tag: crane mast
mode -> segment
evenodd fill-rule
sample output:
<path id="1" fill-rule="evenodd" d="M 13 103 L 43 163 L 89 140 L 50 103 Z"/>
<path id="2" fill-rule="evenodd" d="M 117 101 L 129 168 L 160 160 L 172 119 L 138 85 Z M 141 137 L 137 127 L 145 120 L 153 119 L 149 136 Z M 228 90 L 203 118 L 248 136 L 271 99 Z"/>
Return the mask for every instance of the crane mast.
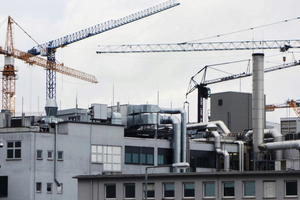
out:
<path id="1" fill-rule="evenodd" d="M 65 36 L 34 47 L 27 52 L 33 55 L 46 55 L 49 61 L 55 62 L 55 53 L 57 48 L 60 48 L 72 43 L 85 39 L 90 37 L 113 29 L 121 26 L 138 20 L 155 14 L 179 5 L 179 3 L 175 0 L 169 0 L 165 2 L 151 7 L 130 15 L 114 20 L 110 20 L 88 28 L 79 31 Z M 50 69 L 46 69 L 46 99 L 56 99 L 56 72 Z"/>

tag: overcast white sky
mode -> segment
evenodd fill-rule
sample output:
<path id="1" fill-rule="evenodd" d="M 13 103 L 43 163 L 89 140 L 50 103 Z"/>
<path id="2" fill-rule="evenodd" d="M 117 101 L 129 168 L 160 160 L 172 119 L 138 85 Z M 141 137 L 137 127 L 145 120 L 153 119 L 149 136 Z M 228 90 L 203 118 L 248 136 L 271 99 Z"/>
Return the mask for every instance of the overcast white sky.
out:
<path id="1" fill-rule="evenodd" d="M 206 65 L 251 58 L 252 51 L 197 52 L 181 53 L 118 54 L 96 54 L 99 45 L 158 43 L 170 43 L 190 41 L 268 24 L 299 17 L 300 0 L 243 0 L 181 0 L 179 6 L 157 14 L 75 43 L 57 51 L 56 57 L 59 62 L 63 62 L 66 66 L 95 75 L 100 83 L 92 84 L 59 74 L 57 74 L 57 101 L 60 109 L 74 108 L 77 93 L 79 107 L 86 108 L 92 103 L 104 103 L 110 105 L 114 102 L 137 104 L 156 104 L 159 90 L 159 106 L 164 107 L 182 107 L 190 79 L 193 75 Z M 0 45 L 4 46 L 7 16 L 9 15 L 37 41 L 41 44 L 106 21 L 112 19 L 116 19 L 164 2 L 164 0 L 53 0 L 16 0 L 12 1 L 0 0 Z M 45 104 L 46 95 L 45 76 L 45 71 L 37 66 L 29 66 L 20 60 L 15 62 L 19 68 L 17 85 L 16 112 L 20 113 L 22 109 L 22 96 L 24 100 L 23 110 L 29 113 L 41 112 Z M 299 77 L 300 71 L 299 67 L 288 69 L 265 74 L 265 92 L 268 104 L 275 103 L 282 103 L 289 99 L 300 99 L 299 89 L 300 85 Z M 275 25 L 202 41 L 201 42 L 288 39 L 299 39 L 300 19 Z M 252 92 L 251 78 L 210 85 L 212 93 L 232 91 Z M 287 56 L 287 62 L 300 59 L 299 49 L 292 49 L 284 55 L 277 50 L 265 50 L 265 68 L 282 63 L 282 57 Z M 34 42 L 15 26 L 15 48 L 26 51 L 35 46 Z M 280 117 L 295 116 L 292 110 L 280 109 L 267 115 L 267 121 L 279 122 Z M 215 67 L 230 73 L 240 73 L 246 71 L 247 62 L 238 64 Z M 196 112 L 197 96 L 195 92 L 186 98 L 190 103 L 190 121 L 196 121 Z M 217 71 L 210 71 L 206 80 L 229 75 Z M 200 82 L 202 76 L 195 78 Z M 0 63 L 4 63 L 2 55 Z"/>

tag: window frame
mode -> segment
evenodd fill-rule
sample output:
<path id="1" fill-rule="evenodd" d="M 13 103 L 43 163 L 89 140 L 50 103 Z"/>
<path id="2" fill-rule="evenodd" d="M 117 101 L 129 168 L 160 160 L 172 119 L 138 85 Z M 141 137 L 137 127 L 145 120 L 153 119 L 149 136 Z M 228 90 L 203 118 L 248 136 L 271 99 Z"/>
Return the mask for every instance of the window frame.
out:
<path id="1" fill-rule="evenodd" d="M 175 183 L 173 182 L 167 182 L 163 183 L 163 197 L 164 199 L 168 199 L 169 198 L 170 199 L 175 198 Z M 167 192 L 166 187 L 167 184 L 172 184 L 173 186 L 173 190 L 167 190 L 172 192 L 172 196 L 166 196 L 166 190 Z"/>
<path id="2" fill-rule="evenodd" d="M 57 194 L 63 194 L 63 183 L 60 183 L 60 186 L 57 186 Z"/>
<path id="3" fill-rule="evenodd" d="M 276 198 L 276 181 L 274 180 L 267 180 L 263 181 L 263 198 Z M 266 192 L 265 187 L 267 183 L 274 183 L 274 189 L 273 187 L 274 195 L 275 196 L 266 196 Z"/>
<path id="4" fill-rule="evenodd" d="M 16 140 L 12 141 L 7 141 L 7 157 L 6 157 L 7 159 L 5 160 L 21 160 L 22 158 L 22 141 L 20 140 Z M 19 151 L 20 157 L 16 157 L 16 152 Z M 16 143 L 20 143 L 20 146 L 16 147 Z M 10 153 L 8 152 L 12 151 L 12 157 L 9 156 Z M 12 143 L 13 145 L 14 146 L 10 147 L 9 143 Z"/>
<path id="5" fill-rule="evenodd" d="M 195 183 L 193 182 L 183 182 L 183 198 L 185 199 L 190 198 L 194 199 L 195 197 Z M 186 189 L 187 184 L 193 185 L 193 189 Z M 190 194 L 188 193 L 192 192 L 192 194 L 193 195 L 189 196 Z M 191 190 L 193 191 L 188 191 Z"/>
<path id="6" fill-rule="evenodd" d="M 114 183 L 107 183 L 109 184 L 105 184 L 105 199 L 116 199 L 116 184 Z M 107 191 L 107 186 L 114 186 L 114 197 L 107 197 L 108 192 Z"/>
<path id="7" fill-rule="evenodd" d="M 53 160 L 53 150 L 48 150 L 47 153 L 47 160 Z M 49 153 L 51 153 L 51 157 L 49 157 Z"/>
<path id="8" fill-rule="evenodd" d="M 39 160 L 43 160 L 43 150 L 38 149 L 36 152 L 36 159 Z M 39 156 L 39 151 L 41 155 L 40 156 L 39 158 L 38 154 Z"/>
<path id="9" fill-rule="evenodd" d="M 135 194 L 136 190 L 135 187 L 135 183 L 124 183 L 124 199 L 135 199 L 136 195 Z M 130 187 L 128 186 L 133 186 L 134 188 L 134 192 L 133 190 L 134 196 L 130 197 L 132 196 L 127 197 L 128 193 L 127 195 L 127 187 Z"/>
<path id="10" fill-rule="evenodd" d="M 286 180 L 284 181 L 285 185 L 285 197 L 291 198 L 296 197 L 298 197 L 298 181 L 296 180 Z M 287 183 L 296 183 L 296 195 L 288 195 L 287 192 Z"/>
<path id="11" fill-rule="evenodd" d="M 63 161 L 64 159 L 64 152 L 62 151 L 57 151 L 57 160 L 59 161 Z M 61 159 L 59 155 L 59 154 L 61 153 Z"/>
<path id="12" fill-rule="evenodd" d="M 222 185 L 223 185 L 222 189 L 223 187 L 223 196 L 222 194 L 223 198 L 234 198 L 235 196 L 235 182 L 233 181 L 224 181 Z M 233 183 L 233 195 L 225 195 L 226 190 L 225 192 L 226 187 L 225 189 L 225 187 L 226 183 Z"/>
<path id="13" fill-rule="evenodd" d="M 153 166 L 154 164 L 154 148 L 152 147 L 148 147 L 130 146 L 125 146 L 125 154 L 124 152 L 125 158 L 125 164 L 138 165 L 146 165 Z M 143 162 L 144 161 L 146 162 Z"/>
<path id="14" fill-rule="evenodd" d="M 147 183 L 147 199 L 155 199 L 155 183 Z M 143 195 L 145 200 L 145 191 L 146 193 L 145 188 L 145 183 L 143 183 Z M 149 192 L 153 192 L 153 196 L 149 195 Z M 149 190 L 150 186 L 153 186 L 153 189 L 151 190 Z"/>
<path id="15" fill-rule="evenodd" d="M 42 182 L 36 182 L 36 193 L 42 193 Z M 38 184 L 40 188 L 38 191 Z"/>
<path id="16" fill-rule="evenodd" d="M 91 163 L 94 164 L 103 164 L 103 171 L 108 172 L 121 172 L 122 154 L 122 147 L 120 146 L 104 145 L 96 144 L 92 144 L 91 147 Z"/>
<path id="17" fill-rule="evenodd" d="M 243 181 L 243 197 L 246 198 L 254 198 L 256 195 L 256 184 L 254 180 L 253 181 L 251 180 L 248 181 L 247 179 L 247 181 Z M 246 196 L 245 191 L 246 193 L 245 184 L 247 183 L 254 183 L 254 195 L 250 195 Z"/>
<path id="18" fill-rule="evenodd" d="M 46 191 L 47 189 L 47 193 L 50 194 L 52 193 L 52 186 L 53 184 L 49 182 L 47 182 L 47 187 Z M 49 191 L 48 188 L 49 188 L 51 189 Z M 51 187 L 49 187 L 49 186 L 50 186 Z"/>
<path id="19" fill-rule="evenodd" d="M 215 183 L 214 181 L 206 181 L 204 182 L 203 183 L 203 198 L 213 198 L 214 199 L 216 194 L 216 190 Z M 207 196 L 206 193 L 206 184 L 214 184 L 214 191 L 213 189 L 214 193 L 213 196 Z"/>

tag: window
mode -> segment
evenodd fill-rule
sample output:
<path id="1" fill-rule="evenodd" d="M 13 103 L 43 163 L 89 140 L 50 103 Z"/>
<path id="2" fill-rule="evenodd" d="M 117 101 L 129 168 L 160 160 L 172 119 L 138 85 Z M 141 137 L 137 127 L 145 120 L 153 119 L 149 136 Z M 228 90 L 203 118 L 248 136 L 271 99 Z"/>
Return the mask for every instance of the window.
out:
<path id="1" fill-rule="evenodd" d="M 57 154 L 57 160 L 62 161 L 63 159 L 63 151 L 58 151 Z"/>
<path id="2" fill-rule="evenodd" d="M 171 149 L 158 148 L 158 159 L 157 157 L 158 161 L 158 165 L 163 165 L 172 164 L 173 162 L 172 158 L 173 152 L 173 150 Z"/>
<path id="3" fill-rule="evenodd" d="M 225 182 L 223 183 L 224 189 L 224 197 L 233 197 L 235 196 L 234 187 L 234 182 Z"/>
<path id="4" fill-rule="evenodd" d="M 124 184 L 125 190 L 125 198 L 135 198 L 135 184 Z"/>
<path id="5" fill-rule="evenodd" d="M 59 186 L 57 186 L 57 192 L 58 194 L 62 194 L 63 192 L 63 184 L 61 182 Z"/>
<path id="6" fill-rule="evenodd" d="M 48 150 L 47 155 L 47 159 L 49 160 L 53 160 L 53 151 L 52 150 Z"/>
<path id="7" fill-rule="evenodd" d="M 92 145 L 92 155 L 91 159 L 92 163 L 103 163 L 103 170 L 106 171 L 113 171 L 113 172 L 117 171 L 121 171 L 121 147 L 117 146 L 112 146 L 96 145 Z"/>
<path id="8" fill-rule="evenodd" d="M 270 197 L 275 197 L 275 190 L 276 182 L 274 181 L 265 181 L 263 182 L 264 196 L 265 198 Z"/>
<path id="9" fill-rule="evenodd" d="M 47 193 L 52 193 L 52 183 L 47 183 Z"/>
<path id="10" fill-rule="evenodd" d="M 297 181 L 286 181 L 285 184 L 285 196 L 288 197 L 297 197 Z"/>
<path id="11" fill-rule="evenodd" d="M 184 197 L 194 197 L 195 193 L 194 187 L 194 183 L 184 183 Z"/>
<path id="12" fill-rule="evenodd" d="M 41 182 L 37 182 L 36 185 L 36 191 L 37 193 L 41 193 L 42 191 L 42 183 Z"/>
<path id="13" fill-rule="evenodd" d="M 105 184 L 106 191 L 105 193 L 106 199 L 112 198 L 116 198 L 116 185 L 114 184 L 107 184 L 106 186 Z"/>
<path id="14" fill-rule="evenodd" d="M 37 150 L 37 152 L 36 159 L 40 160 L 44 159 L 42 157 L 42 150 Z"/>
<path id="15" fill-rule="evenodd" d="M 148 183 L 147 186 L 147 198 L 153 198 L 154 200 L 155 194 L 155 184 L 153 183 Z M 143 184 L 144 190 L 143 189 L 144 192 L 144 196 L 145 194 L 145 184 Z"/>
<path id="16" fill-rule="evenodd" d="M 7 158 L 10 159 L 20 159 L 21 157 L 21 141 L 9 141 L 11 142 L 7 142 Z"/>
<path id="17" fill-rule="evenodd" d="M 215 183 L 213 182 L 204 182 L 204 186 L 203 184 L 204 190 L 204 197 L 215 197 Z"/>
<path id="18" fill-rule="evenodd" d="M 149 165 L 153 165 L 154 163 L 154 148 L 145 147 L 141 147 L 125 146 L 125 164 L 136 164 Z"/>
<path id="19" fill-rule="evenodd" d="M 195 172 L 197 167 L 206 168 L 215 168 L 216 166 L 216 162 L 215 157 L 216 159 L 216 153 L 211 151 L 207 151 L 191 150 L 190 153 L 190 170 L 191 172 Z"/>
<path id="20" fill-rule="evenodd" d="M 255 197 L 255 182 L 253 181 L 246 181 L 244 182 L 243 183 L 243 191 L 244 197 Z"/>
<path id="21" fill-rule="evenodd" d="M 8 195 L 8 176 L 0 176 L 0 197 L 7 197 Z"/>
<path id="22" fill-rule="evenodd" d="M 222 106 L 223 105 L 223 101 L 224 100 L 220 99 L 218 101 L 218 106 Z"/>
<path id="23" fill-rule="evenodd" d="M 164 197 L 174 197 L 174 183 L 165 183 L 163 184 L 164 188 Z"/>

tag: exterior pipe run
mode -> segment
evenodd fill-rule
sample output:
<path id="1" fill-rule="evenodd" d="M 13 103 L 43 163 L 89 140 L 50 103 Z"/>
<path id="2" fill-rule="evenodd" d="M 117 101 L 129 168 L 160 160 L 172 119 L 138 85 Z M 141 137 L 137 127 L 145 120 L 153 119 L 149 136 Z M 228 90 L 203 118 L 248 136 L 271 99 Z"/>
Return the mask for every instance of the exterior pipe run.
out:
<path id="1" fill-rule="evenodd" d="M 237 143 L 238 144 L 238 148 L 239 150 L 238 149 L 239 155 L 239 171 L 244 171 L 244 142 L 242 141 L 236 141 L 233 143 Z"/>
<path id="2" fill-rule="evenodd" d="M 175 136 L 175 131 L 174 134 L 175 139 L 176 146 L 175 144 L 174 152 L 174 157 L 180 156 L 179 157 L 179 159 L 174 160 L 174 163 L 182 162 L 186 162 L 186 152 L 187 144 L 186 146 L 187 141 L 187 137 L 186 128 L 187 130 L 186 121 L 186 111 L 183 109 L 170 109 L 160 108 L 160 113 L 173 114 L 181 114 L 181 122 L 180 124 L 178 136 Z M 182 171 L 186 172 L 186 168 Z M 175 129 L 174 130 L 174 125 L 172 122 L 173 126 L 174 131 Z M 179 154 L 175 154 L 176 151 Z M 179 121 L 177 117 L 176 119 Z M 179 148 L 177 149 L 175 149 L 175 148 Z M 181 132 L 181 136 L 180 134 Z"/>
<path id="3" fill-rule="evenodd" d="M 274 138 L 274 142 L 272 143 L 277 142 L 282 142 L 282 138 L 283 140 L 281 133 L 276 129 L 264 129 L 264 135 L 267 136 L 265 135 L 270 135 Z M 277 149 L 276 152 L 276 160 L 281 160 L 282 158 L 282 149 Z M 248 131 L 245 135 L 245 137 L 249 138 L 253 135 L 253 131 L 252 130 Z"/>
<path id="4" fill-rule="evenodd" d="M 212 131 L 211 133 L 213 134 L 215 141 L 215 152 L 216 150 L 217 154 L 220 154 L 224 156 L 224 171 L 228 172 L 229 170 L 230 158 L 228 152 L 225 150 L 221 150 L 221 143 L 220 134 L 216 131 Z"/>
<path id="5" fill-rule="evenodd" d="M 55 126 L 55 134 L 54 149 L 54 180 L 57 186 L 58 186 L 59 188 L 60 184 L 57 179 L 57 140 L 58 126 L 58 122 L 56 119 Z"/>
<path id="6" fill-rule="evenodd" d="M 259 149 L 263 151 L 272 150 L 284 150 L 293 149 L 300 150 L 300 140 L 292 140 L 294 141 L 289 141 L 275 142 L 267 143 L 263 143 L 259 145 Z"/>
<path id="7" fill-rule="evenodd" d="M 219 128 L 220 126 L 220 128 L 225 135 L 229 134 L 230 132 L 230 131 L 223 121 L 219 120 L 215 121 L 206 122 L 189 124 L 186 126 L 189 128 L 195 128 L 201 126 L 199 127 L 203 126 L 207 126 L 208 124 L 212 124 L 212 123 L 218 126 Z"/>

